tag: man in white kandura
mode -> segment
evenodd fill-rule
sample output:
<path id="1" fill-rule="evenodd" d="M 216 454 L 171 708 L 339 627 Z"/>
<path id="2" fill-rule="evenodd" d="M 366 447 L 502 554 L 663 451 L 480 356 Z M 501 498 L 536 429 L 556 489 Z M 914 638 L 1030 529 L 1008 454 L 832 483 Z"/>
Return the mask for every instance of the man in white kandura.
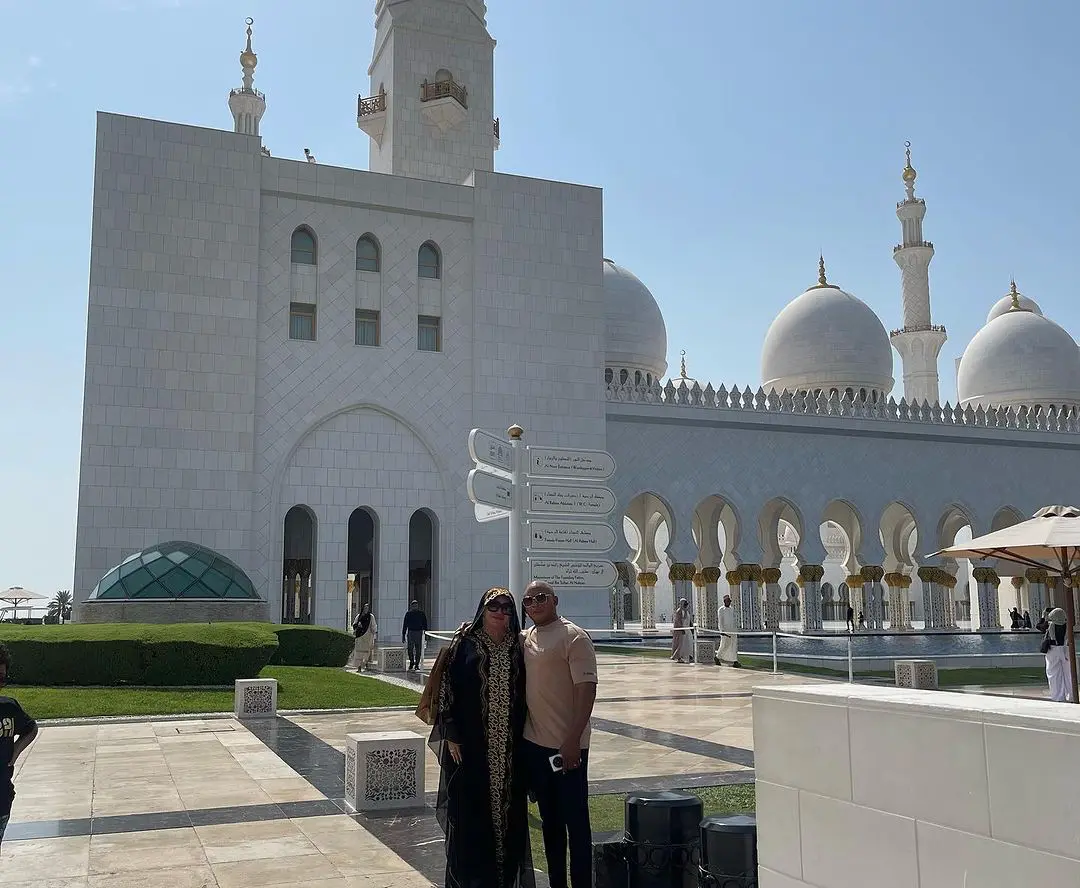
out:
<path id="1" fill-rule="evenodd" d="M 738 637 L 736 633 L 738 628 L 735 610 L 732 606 L 730 594 L 723 597 L 723 604 L 718 610 L 718 628 L 723 633 L 714 658 L 717 665 L 729 665 L 740 669 L 741 665 L 738 660 Z"/>

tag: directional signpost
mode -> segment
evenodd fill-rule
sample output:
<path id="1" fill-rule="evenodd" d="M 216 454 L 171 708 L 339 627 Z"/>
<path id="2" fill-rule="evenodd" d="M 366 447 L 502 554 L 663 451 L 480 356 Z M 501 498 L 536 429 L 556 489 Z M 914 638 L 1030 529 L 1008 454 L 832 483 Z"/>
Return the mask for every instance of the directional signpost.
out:
<path id="1" fill-rule="evenodd" d="M 468 474 L 467 490 L 478 521 L 485 522 L 507 518 L 509 534 L 509 589 L 519 597 L 524 591 L 524 569 L 527 564 L 530 579 L 545 581 L 557 589 L 601 589 L 611 587 L 617 580 L 617 570 L 612 562 L 594 557 L 612 549 L 618 540 L 614 529 L 601 520 L 615 511 L 616 499 L 611 489 L 595 484 L 611 477 L 616 470 L 615 459 L 606 451 L 523 446 L 523 428 L 515 425 L 508 430 L 509 442 L 481 428 L 470 431 L 467 450 L 477 467 Z"/>

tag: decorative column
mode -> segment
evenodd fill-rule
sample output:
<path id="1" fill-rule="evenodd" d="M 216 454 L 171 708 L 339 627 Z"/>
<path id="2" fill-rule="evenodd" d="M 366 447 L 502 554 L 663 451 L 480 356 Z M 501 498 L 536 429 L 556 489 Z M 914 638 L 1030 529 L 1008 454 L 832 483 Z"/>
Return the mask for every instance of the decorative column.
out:
<path id="1" fill-rule="evenodd" d="M 673 589 L 673 613 L 680 600 L 685 598 L 689 603 L 694 604 L 693 587 L 692 583 L 696 570 L 695 565 L 688 563 L 673 563 L 669 570 L 669 576 Z"/>
<path id="2" fill-rule="evenodd" d="M 881 566 L 871 565 L 862 567 L 860 573 L 863 583 L 863 599 L 865 619 L 869 629 L 882 630 L 884 626 L 884 613 L 881 582 L 884 576 L 884 571 Z"/>
<path id="3" fill-rule="evenodd" d="M 888 587 L 890 618 L 890 631 L 910 631 L 912 628 L 908 614 L 909 610 L 908 605 L 910 597 L 908 590 L 911 584 L 911 577 L 899 572 L 891 572 L 884 575 L 884 580 Z M 928 590 L 929 586 L 924 582 L 923 590 L 924 604 L 924 609 L 929 607 Z M 918 574 L 922 580 L 922 568 Z"/>
<path id="4" fill-rule="evenodd" d="M 1045 569 L 1037 568 L 1030 568 L 1026 571 L 1025 576 L 1029 584 L 1029 610 L 1034 624 L 1042 616 L 1043 612 L 1049 605 L 1049 591 L 1048 586 L 1049 574 Z"/>
<path id="5" fill-rule="evenodd" d="M 759 631 L 762 625 L 761 614 L 760 585 L 762 578 L 762 570 L 759 564 L 740 564 L 737 569 L 740 581 L 739 588 L 739 629 L 747 631 Z"/>
<path id="6" fill-rule="evenodd" d="M 741 571 L 737 568 L 726 572 L 725 577 L 729 585 L 729 593 L 736 616 L 736 625 L 741 627 L 742 623 L 741 588 Z"/>
<path id="7" fill-rule="evenodd" d="M 863 592 L 863 579 L 861 573 L 854 573 L 846 577 L 845 582 L 848 587 L 848 603 L 855 615 L 856 625 L 859 612 L 866 613 Z"/>
<path id="8" fill-rule="evenodd" d="M 705 584 L 705 618 L 698 623 L 706 628 L 714 630 L 718 629 L 718 619 L 719 599 L 717 583 L 721 575 L 720 567 L 711 566 L 703 569 L 701 574 Z"/>
<path id="9" fill-rule="evenodd" d="M 694 589 L 693 602 L 693 606 L 695 617 L 695 625 L 706 629 L 707 615 L 705 589 L 705 582 L 702 572 L 696 571 L 692 578 L 692 582 Z"/>
<path id="10" fill-rule="evenodd" d="M 945 569 L 941 569 L 939 584 L 941 591 L 943 625 L 942 628 L 953 629 L 957 628 L 953 590 L 957 583 L 956 577 Z M 995 598 L 996 596 L 996 585 L 995 587 Z"/>
<path id="11" fill-rule="evenodd" d="M 1020 576 L 1015 576 L 1011 578 L 1011 584 L 1015 591 L 1015 607 L 1022 613 L 1026 610 L 1031 613 L 1030 603 L 1027 607 L 1024 606 L 1023 593 L 1024 577 Z M 1033 622 L 1042 614 L 1036 615 L 1032 614 Z"/>
<path id="12" fill-rule="evenodd" d="M 979 611 L 978 630 L 1002 629 L 999 616 L 999 587 L 1000 577 L 994 569 L 987 567 L 977 567 L 972 571 L 977 585 L 977 600 Z"/>
<path id="13" fill-rule="evenodd" d="M 655 610 L 655 588 L 658 578 L 655 572 L 640 572 L 637 577 L 640 590 L 640 607 L 642 631 L 656 631 Z"/>
<path id="14" fill-rule="evenodd" d="M 802 590 L 802 625 L 803 631 L 818 631 L 822 629 L 822 607 L 820 587 L 824 572 L 823 565 L 800 565 L 798 583 Z"/>
<path id="15" fill-rule="evenodd" d="M 769 631 L 778 631 L 780 627 L 780 591 L 779 582 L 782 571 L 778 568 L 771 567 L 762 569 L 762 578 L 765 586 L 764 623 L 765 629 Z"/>
<path id="16" fill-rule="evenodd" d="M 924 618 L 924 629 L 928 630 L 944 628 L 945 622 L 942 591 L 939 587 L 941 575 L 945 573 L 942 569 L 930 566 L 925 566 L 918 569 L 918 576 L 922 584 L 922 591 Z"/>

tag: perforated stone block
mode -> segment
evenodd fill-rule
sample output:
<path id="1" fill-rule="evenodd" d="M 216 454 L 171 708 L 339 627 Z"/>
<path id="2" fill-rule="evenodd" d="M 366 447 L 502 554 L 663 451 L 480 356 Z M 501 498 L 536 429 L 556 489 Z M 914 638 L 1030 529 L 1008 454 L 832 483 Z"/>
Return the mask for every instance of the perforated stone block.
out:
<path id="1" fill-rule="evenodd" d="M 234 684 L 234 716 L 239 719 L 269 717 L 276 717 L 278 681 L 274 679 L 237 679 Z"/>
<path id="2" fill-rule="evenodd" d="M 938 689 L 938 677 L 936 664 L 932 660 L 918 659 L 898 660 L 894 662 L 895 683 L 897 687 L 919 689 Z"/>
<path id="3" fill-rule="evenodd" d="M 356 733 L 346 735 L 345 774 L 346 803 L 355 811 L 380 811 L 423 807 L 425 803 L 425 737 L 408 731 Z"/>
<path id="4" fill-rule="evenodd" d="M 404 672 L 406 668 L 406 648 L 397 646 L 387 646 L 376 648 L 376 669 L 381 672 Z"/>
<path id="5" fill-rule="evenodd" d="M 718 639 L 714 638 L 698 638 L 695 642 L 694 662 L 698 665 L 705 665 L 710 666 L 715 665 L 714 658 L 716 647 L 718 643 Z"/>

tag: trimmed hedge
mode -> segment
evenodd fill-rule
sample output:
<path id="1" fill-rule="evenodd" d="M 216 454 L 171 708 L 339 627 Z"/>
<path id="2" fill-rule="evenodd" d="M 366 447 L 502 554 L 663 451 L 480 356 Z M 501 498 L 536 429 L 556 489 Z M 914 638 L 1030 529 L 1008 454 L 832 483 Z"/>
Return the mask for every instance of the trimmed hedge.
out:
<path id="1" fill-rule="evenodd" d="M 254 678 L 270 662 L 278 647 L 277 638 L 269 625 L 216 623 L 210 624 L 73 624 L 62 626 L 0 626 L 0 641 L 12 652 L 11 682 L 23 685 L 142 685 L 146 686 L 229 685 L 237 678 Z"/>
<path id="2" fill-rule="evenodd" d="M 271 661 L 271 665 L 334 667 L 343 667 L 354 649 L 354 638 L 352 634 L 328 627 L 307 625 L 276 625 L 271 628 L 278 638 L 279 645 Z"/>

